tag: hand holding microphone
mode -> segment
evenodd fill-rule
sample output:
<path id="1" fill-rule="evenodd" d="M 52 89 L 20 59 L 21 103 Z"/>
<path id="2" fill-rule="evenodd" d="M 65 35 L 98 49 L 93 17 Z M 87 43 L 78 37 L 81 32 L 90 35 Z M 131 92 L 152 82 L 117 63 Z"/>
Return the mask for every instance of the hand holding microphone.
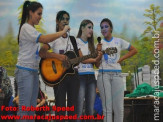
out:
<path id="1" fill-rule="evenodd" d="M 98 37 L 97 40 L 98 40 L 97 49 L 99 51 L 103 50 L 102 49 L 101 38 L 102 37 Z"/>
<path id="2" fill-rule="evenodd" d="M 101 37 L 97 37 L 98 45 L 97 43 L 97 48 L 96 48 L 98 52 L 98 56 L 96 58 L 96 62 L 99 62 L 101 60 L 103 53 L 100 51 L 102 50 Z"/>
<path id="3" fill-rule="evenodd" d="M 101 41 L 101 37 L 97 37 L 98 42 L 100 45 Z"/>
<path id="4" fill-rule="evenodd" d="M 65 25 L 63 30 L 65 34 L 66 33 L 70 31 L 70 26 L 69 25 Z"/>

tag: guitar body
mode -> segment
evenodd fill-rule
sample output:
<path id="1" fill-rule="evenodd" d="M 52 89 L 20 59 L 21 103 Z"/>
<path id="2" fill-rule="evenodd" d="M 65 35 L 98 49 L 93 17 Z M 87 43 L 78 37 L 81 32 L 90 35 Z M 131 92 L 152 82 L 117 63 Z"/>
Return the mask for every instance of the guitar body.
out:
<path id="1" fill-rule="evenodd" d="M 68 69 L 65 67 L 63 62 L 55 58 L 47 58 L 45 59 L 41 59 L 40 64 L 40 73 L 44 83 L 49 86 L 54 86 L 60 83 L 66 76 L 66 75 L 71 74 L 71 75 L 75 74 L 74 68 L 73 67 L 75 66 L 71 65 Z M 70 59 L 76 58 L 77 57 L 75 53 L 76 52 L 70 51 L 67 52 L 63 55 L 65 55 Z"/>

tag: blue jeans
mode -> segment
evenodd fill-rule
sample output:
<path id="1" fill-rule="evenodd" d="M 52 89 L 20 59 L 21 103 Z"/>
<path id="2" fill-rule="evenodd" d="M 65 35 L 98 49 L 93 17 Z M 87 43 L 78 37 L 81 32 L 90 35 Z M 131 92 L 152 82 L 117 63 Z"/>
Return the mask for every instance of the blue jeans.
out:
<path id="1" fill-rule="evenodd" d="M 24 111 L 22 110 L 22 106 L 31 107 L 31 106 L 36 107 L 37 100 L 39 87 L 39 81 L 38 72 L 31 71 L 20 69 L 16 69 L 15 72 L 15 76 L 18 86 L 19 103 L 19 110 L 17 114 L 18 115 L 22 117 L 24 115 L 33 115 L 34 117 L 35 111 Z M 29 122 L 33 122 L 36 120 L 17 120 L 17 122 L 26 122 L 31 121 Z"/>
<path id="2" fill-rule="evenodd" d="M 96 93 L 96 82 L 95 75 L 89 74 L 91 75 L 79 75 L 80 86 L 79 91 L 78 99 L 77 108 L 77 113 L 78 117 L 82 115 L 83 110 L 84 100 L 85 98 L 85 114 L 88 115 L 93 115 L 94 109 L 93 111 L 95 99 Z M 78 121 L 80 121 L 79 119 Z"/>
<path id="3" fill-rule="evenodd" d="M 114 110 L 114 122 L 123 122 L 123 114 L 124 110 L 123 106 L 124 100 L 124 86 L 121 73 L 111 72 L 105 72 L 103 73 L 99 73 L 98 75 L 97 82 L 97 86 L 99 90 L 101 99 L 102 99 L 103 112 L 104 116 L 104 122 L 112 122 L 112 114 Z"/>

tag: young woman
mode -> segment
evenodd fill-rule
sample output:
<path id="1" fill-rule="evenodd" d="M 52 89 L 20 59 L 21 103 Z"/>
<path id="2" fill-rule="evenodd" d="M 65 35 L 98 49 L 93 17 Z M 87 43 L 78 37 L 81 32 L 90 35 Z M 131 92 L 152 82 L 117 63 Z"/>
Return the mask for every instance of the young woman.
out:
<path id="1" fill-rule="evenodd" d="M 67 75 L 59 84 L 54 86 L 55 104 L 57 106 L 62 107 L 66 107 L 66 93 L 67 95 L 67 107 L 71 107 L 74 106 L 75 110 L 73 111 L 68 111 L 68 115 L 75 115 L 76 111 L 76 107 L 78 92 L 79 85 L 77 72 L 77 70 L 75 75 Z M 61 58 L 60 59 L 60 60 L 64 60 L 68 57 L 63 54 L 67 51 L 71 51 L 69 50 L 75 51 L 75 52 L 78 57 L 78 50 L 77 46 L 77 44 L 75 48 L 76 40 L 72 41 L 72 36 L 69 36 L 67 32 L 66 34 L 56 40 L 55 41 L 55 42 L 50 43 L 50 47 L 52 48 L 53 52 L 54 53 L 50 53 L 46 51 L 50 48 L 49 47 L 46 43 L 40 50 L 40 52 L 39 52 L 41 57 L 46 58 L 53 57 L 54 54 Z M 56 32 L 60 32 L 64 30 L 65 25 L 69 25 L 70 16 L 69 13 L 63 10 L 61 11 L 59 11 L 56 16 Z M 59 111 L 61 112 L 56 112 L 56 115 L 65 115 L 65 111 Z M 76 48 L 77 50 L 75 50 Z"/>
<path id="2" fill-rule="evenodd" d="M 124 108 L 123 110 L 124 92 L 123 83 L 121 73 L 121 68 L 120 63 L 124 60 L 132 56 L 137 53 L 137 51 L 131 44 L 126 41 L 122 39 L 118 38 L 112 36 L 113 26 L 111 21 L 107 18 L 103 19 L 100 24 L 101 32 L 104 37 L 101 41 L 103 50 L 109 47 L 116 47 L 117 49 L 117 53 L 110 55 L 104 54 L 102 58 L 101 63 L 98 64 L 99 68 L 99 72 L 97 80 L 97 85 L 102 99 L 103 113 L 105 117 L 104 118 L 104 122 L 112 122 L 112 114 L 114 111 L 114 122 L 123 122 L 123 114 Z M 125 49 L 129 51 L 128 53 L 121 57 L 120 56 L 121 50 L 125 50 Z M 101 46 L 101 45 L 98 45 L 99 50 Z"/>
<path id="3" fill-rule="evenodd" d="M 58 38 L 64 34 L 65 33 L 66 33 L 69 28 L 69 26 L 65 26 L 65 28 L 61 31 L 57 33 L 53 34 L 46 35 L 42 35 L 36 30 L 34 26 L 39 24 L 39 22 L 42 16 L 43 7 L 40 3 L 36 2 L 25 1 L 24 5 L 23 6 L 23 10 L 21 22 L 19 29 L 18 40 L 19 46 L 19 50 L 18 59 L 16 67 L 15 75 L 18 86 L 19 102 L 19 108 L 18 115 L 22 116 L 25 115 L 34 115 L 34 111 L 22 111 L 22 106 L 31 107 L 31 106 L 36 107 L 39 86 L 38 69 L 39 58 L 38 54 L 39 44 L 38 42 L 47 43 L 52 41 Z M 20 121 L 28 121 L 26 120 L 17 120 Z"/>
<path id="4" fill-rule="evenodd" d="M 93 110 L 96 93 L 96 82 L 95 75 L 93 67 L 93 63 L 95 63 L 99 61 L 101 57 L 100 55 L 95 58 L 90 58 L 86 60 L 79 64 L 79 69 L 78 69 L 80 85 L 78 97 L 77 114 L 79 118 L 82 114 L 84 102 L 84 98 L 85 100 L 85 111 L 86 115 L 93 115 Z M 88 20 L 83 20 L 80 25 L 79 31 L 77 37 L 77 42 L 79 50 L 79 56 L 82 57 L 82 56 L 95 53 L 94 41 L 93 32 L 93 25 L 92 21 Z M 81 120 L 76 120 L 79 121 Z"/>

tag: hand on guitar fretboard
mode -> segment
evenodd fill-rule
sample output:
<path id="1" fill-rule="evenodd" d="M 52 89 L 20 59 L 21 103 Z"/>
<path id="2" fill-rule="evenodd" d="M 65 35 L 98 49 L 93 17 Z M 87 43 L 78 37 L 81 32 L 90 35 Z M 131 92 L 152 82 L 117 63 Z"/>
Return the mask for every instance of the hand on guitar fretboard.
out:
<path id="1" fill-rule="evenodd" d="M 71 67 L 71 63 L 68 57 L 67 59 L 63 61 L 63 67 L 67 69 Z"/>

